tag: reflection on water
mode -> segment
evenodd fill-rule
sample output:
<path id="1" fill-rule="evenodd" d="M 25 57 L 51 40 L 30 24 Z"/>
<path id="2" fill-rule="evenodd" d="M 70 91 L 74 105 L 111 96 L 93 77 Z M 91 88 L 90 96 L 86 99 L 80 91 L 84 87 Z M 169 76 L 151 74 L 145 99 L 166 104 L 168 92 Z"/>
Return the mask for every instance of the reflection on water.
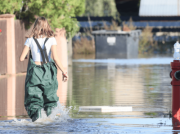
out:
<path id="1" fill-rule="evenodd" d="M 171 109 L 171 88 L 169 75 L 171 58 L 165 59 L 162 64 L 158 64 L 159 59 L 154 60 L 150 59 L 146 61 L 147 64 L 141 64 L 142 60 L 136 59 L 136 64 L 127 64 L 118 60 L 95 60 L 88 61 L 90 60 L 81 61 L 83 60 L 74 60 L 72 66 L 69 67 L 69 74 L 68 91 L 64 88 L 60 91 L 57 92 L 60 99 L 67 107 L 71 106 L 75 107 L 70 111 L 70 116 L 77 119 L 71 119 L 63 123 L 58 122 L 41 124 L 38 125 L 32 124 L 25 126 L 21 124 L 13 124 L 13 120 L 7 121 L 1 121 L 0 129 L 0 133 L 5 131 L 16 130 L 16 132 L 24 133 L 25 132 L 31 133 L 44 132 L 59 133 L 57 132 L 66 133 L 132 133 L 168 133 L 172 132 L 171 119 L 169 119 L 167 115 Z M 24 88 L 25 74 L 14 76 L 0 77 L 0 120 L 12 119 L 14 115 L 18 116 L 27 114 L 24 108 Z M 115 107 L 132 107 L 132 110 L 127 111 L 97 112 L 85 112 L 79 111 L 79 106 L 96 106 L 100 107 L 104 106 Z M 24 117 L 18 117 L 22 119 Z M 154 118 L 148 118 L 150 117 L 156 117 Z M 78 119 L 83 118 L 85 119 Z"/>
<path id="2" fill-rule="evenodd" d="M 74 111 L 72 117 L 76 118 L 85 117 L 127 117 L 161 117 L 171 111 L 171 87 L 170 83 L 171 79 L 169 78 L 170 66 L 169 64 L 157 64 L 143 65 L 139 64 L 131 65 L 121 65 L 118 60 L 112 60 L 115 62 L 96 62 L 89 62 L 89 60 L 85 60 L 88 62 L 82 62 L 82 60 L 74 60 L 72 68 L 72 89 L 68 89 L 71 93 L 68 100 L 68 105 L 79 106 L 132 106 L 133 109 L 132 112 L 120 112 L 104 113 L 90 112 L 86 113 L 82 112 Z"/>
<path id="3" fill-rule="evenodd" d="M 1 76 L 0 79 L 0 97 L 1 101 L 0 106 L 0 114 L 1 118 L 9 119 L 13 118 L 10 116 L 18 116 L 27 115 L 27 114 L 24 107 L 24 91 L 25 75 L 17 75 L 15 76 Z M 7 117 L 8 116 L 10 117 Z"/>
<path id="4" fill-rule="evenodd" d="M 13 119 L 16 115 L 16 118 L 28 118 L 27 113 L 24 106 L 24 101 L 25 83 L 26 73 L 21 73 L 23 74 L 11 75 L 4 75 L 0 76 L 0 115 L 0 120 Z M 59 96 L 59 101 L 64 104 L 66 104 L 67 94 L 67 83 L 65 83 L 58 87 L 57 95 Z M 57 78 L 61 80 L 63 78 L 59 77 L 61 76 L 60 74 Z M 61 81 L 60 83 L 62 83 Z M 63 87 L 63 91 L 62 89 Z"/>

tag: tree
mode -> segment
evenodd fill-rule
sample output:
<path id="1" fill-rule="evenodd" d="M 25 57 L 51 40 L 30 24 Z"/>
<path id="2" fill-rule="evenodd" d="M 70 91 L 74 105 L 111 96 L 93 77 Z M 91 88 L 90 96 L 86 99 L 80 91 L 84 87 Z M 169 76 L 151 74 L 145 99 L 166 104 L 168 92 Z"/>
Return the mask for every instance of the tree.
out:
<path id="1" fill-rule="evenodd" d="M 1 0 L 0 3 L 0 14 L 5 13 L 15 14 L 14 13 L 14 12 L 20 10 L 22 6 L 23 5 L 22 0 Z"/>
<path id="2" fill-rule="evenodd" d="M 35 16 L 43 16 L 47 18 L 53 30 L 56 28 L 60 28 L 65 27 L 66 30 L 68 34 L 69 35 L 73 36 L 79 29 L 78 22 L 75 16 L 83 14 L 85 9 L 85 0 L 22 0 L 15 0 L 9 5 L 8 5 L 8 1 L 10 0 L 4 0 L 3 4 L 7 4 L 8 6 L 6 6 L 4 7 L 0 5 L 0 12 L 3 13 L 8 13 L 15 14 L 17 19 L 20 19 L 25 21 L 26 27 L 27 29 L 35 20 Z M 13 11 L 10 11 L 10 6 L 14 5 L 12 3 L 14 3 L 21 6 L 19 6 L 15 8 L 13 6 Z"/>
<path id="3" fill-rule="evenodd" d="M 86 0 L 86 9 L 84 15 L 87 16 L 111 16 L 116 17 L 117 14 L 118 16 L 118 10 L 117 12 L 115 1 L 113 0 Z"/>

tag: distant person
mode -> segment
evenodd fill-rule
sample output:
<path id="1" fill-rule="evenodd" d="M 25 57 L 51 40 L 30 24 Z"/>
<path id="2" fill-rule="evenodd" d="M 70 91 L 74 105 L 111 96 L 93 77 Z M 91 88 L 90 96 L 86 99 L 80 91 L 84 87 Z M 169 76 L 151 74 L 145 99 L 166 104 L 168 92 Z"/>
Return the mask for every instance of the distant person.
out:
<path id="1" fill-rule="evenodd" d="M 66 71 L 63 67 L 59 58 L 58 59 L 57 50 L 57 44 L 54 33 L 51 29 L 45 17 L 38 17 L 34 23 L 34 27 L 29 37 L 24 44 L 25 46 L 22 53 L 20 57 L 20 61 L 24 61 L 25 58 L 28 53 L 29 49 L 30 50 L 29 59 L 26 78 L 25 83 L 25 99 L 24 104 L 27 112 L 29 116 L 32 120 L 37 122 L 41 120 L 42 118 L 50 116 L 52 113 L 53 109 L 57 107 L 57 102 L 59 101 L 59 97 L 57 95 L 58 84 L 57 77 L 57 67 L 62 71 L 63 79 L 64 83 L 68 80 L 68 76 Z M 51 53 L 52 51 L 52 56 L 53 58 L 51 60 Z M 65 37 L 65 35 L 60 34 Z"/>

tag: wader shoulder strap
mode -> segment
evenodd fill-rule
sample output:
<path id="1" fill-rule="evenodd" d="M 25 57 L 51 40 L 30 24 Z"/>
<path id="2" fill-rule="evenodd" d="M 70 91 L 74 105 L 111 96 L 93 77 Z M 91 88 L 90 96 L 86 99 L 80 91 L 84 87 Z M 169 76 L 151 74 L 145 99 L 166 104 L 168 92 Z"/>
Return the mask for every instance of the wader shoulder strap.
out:
<path id="1" fill-rule="evenodd" d="M 46 61 L 49 62 L 48 55 L 47 57 L 46 47 L 44 45 L 44 49 L 42 49 L 38 41 L 37 42 L 37 38 L 36 40 L 33 36 L 33 38 L 35 41 L 37 45 L 40 50 L 43 61 L 43 65 L 45 63 L 45 59 L 46 57 Z M 46 38 L 44 44 L 45 44 L 48 39 L 49 38 Z M 45 58 L 44 55 L 43 50 L 44 52 L 45 50 Z"/>
<path id="2" fill-rule="evenodd" d="M 29 50 L 29 58 L 32 58 L 31 50 Z"/>
<path id="3" fill-rule="evenodd" d="M 48 59 L 46 48 L 45 44 L 49 38 L 46 38 L 44 44 L 44 51 L 47 63 L 48 61 L 49 63 L 49 57 Z"/>

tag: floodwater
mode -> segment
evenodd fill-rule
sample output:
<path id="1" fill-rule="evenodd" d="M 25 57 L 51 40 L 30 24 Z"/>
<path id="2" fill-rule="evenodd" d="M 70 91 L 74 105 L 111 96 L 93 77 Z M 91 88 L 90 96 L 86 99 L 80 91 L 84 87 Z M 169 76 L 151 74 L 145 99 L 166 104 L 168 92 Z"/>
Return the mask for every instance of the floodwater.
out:
<path id="1" fill-rule="evenodd" d="M 68 89 L 63 89 L 67 93 L 59 94 L 60 102 L 65 104 L 60 105 L 58 111 L 60 114 L 53 120 L 45 120 L 41 123 L 32 123 L 26 114 L 23 104 L 24 92 L 24 83 L 25 75 L 23 74 L 17 76 L 1 77 L 0 80 L 0 133 L 57 133 L 64 134 L 68 133 L 77 134 L 81 133 L 82 134 L 117 134 L 122 133 L 135 134 L 133 133 L 161 134 L 178 133 L 180 130 L 173 130 L 172 123 L 172 118 L 170 117 L 171 109 L 171 93 L 172 89 L 170 84 L 171 80 L 169 76 L 170 70 L 171 72 L 170 64 L 173 60 L 172 58 L 161 57 L 140 59 L 109 59 L 105 60 L 91 59 L 76 59 L 72 61 L 72 66 L 69 66 L 69 74 Z M 16 115 L 16 117 L 11 117 L 12 113 Z"/>

